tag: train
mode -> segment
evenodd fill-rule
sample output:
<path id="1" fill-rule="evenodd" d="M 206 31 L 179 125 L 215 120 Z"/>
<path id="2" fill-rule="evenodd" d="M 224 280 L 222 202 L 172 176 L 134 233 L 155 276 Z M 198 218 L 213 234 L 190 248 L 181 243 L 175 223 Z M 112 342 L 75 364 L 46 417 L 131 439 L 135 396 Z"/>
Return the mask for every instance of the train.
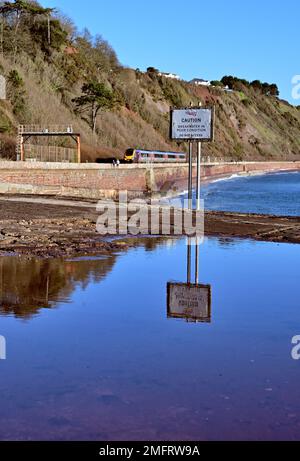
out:
<path id="1" fill-rule="evenodd" d="M 154 151 L 135 149 L 131 148 L 126 150 L 123 160 L 124 163 L 161 163 L 170 162 L 179 163 L 183 163 L 187 161 L 187 157 L 185 153 L 174 152 Z"/>

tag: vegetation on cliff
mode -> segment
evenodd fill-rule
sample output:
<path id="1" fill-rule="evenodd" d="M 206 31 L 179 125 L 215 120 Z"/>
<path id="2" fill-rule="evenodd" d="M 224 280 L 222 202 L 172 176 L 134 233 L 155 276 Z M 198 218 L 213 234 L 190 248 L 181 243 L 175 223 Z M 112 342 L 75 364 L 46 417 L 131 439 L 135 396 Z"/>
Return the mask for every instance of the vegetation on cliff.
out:
<path id="1" fill-rule="evenodd" d="M 16 0 L 0 2 L 0 73 L 5 76 L 7 83 L 7 100 L 0 101 L 0 155 L 13 157 L 18 124 L 72 124 L 76 130 L 81 132 L 83 140 L 83 159 L 91 161 L 102 156 L 120 155 L 129 147 L 181 150 L 186 147 L 169 141 L 169 106 L 183 106 L 203 104 L 216 105 L 216 137 L 214 143 L 203 145 L 204 155 L 237 159 L 300 159 L 300 110 L 284 101 L 280 100 L 277 85 L 257 81 L 251 82 L 231 76 L 224 77 L 221 82 L 215 81 L 211 87 L 198 86 L 187 82 L 168 79 L 151 66 L 146 72 L 130 69 L 121 65 L 114 50 L 101 36 L 92 37 L 86 29 L 80 34 L 70 19 L 50 8 L 43 8 L 35 1 Z"/>

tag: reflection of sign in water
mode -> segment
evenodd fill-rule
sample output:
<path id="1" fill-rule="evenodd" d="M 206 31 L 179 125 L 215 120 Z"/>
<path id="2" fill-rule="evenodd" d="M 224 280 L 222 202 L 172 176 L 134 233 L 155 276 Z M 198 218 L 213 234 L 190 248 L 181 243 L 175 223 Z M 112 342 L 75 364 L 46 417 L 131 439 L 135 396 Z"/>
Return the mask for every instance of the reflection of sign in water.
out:
<path id="1" fill-rule="evenodd" d="M 207 323 L 211 321 L 211 285 L 199 285 L 179 283 L 168 283 L 167 287 L 168 305 L 168 317 L 173 318 L 180 318 L 192 321 L 207 322 Z"/>
<path id="2" fill-rule="evenodd" d="M 187 108 L 185 109 L 175 109 L 171 111 L 171 139 L 176 140 L 186 140 L 190 141 L 194 140 L 205 141 L 213 141 L 213 108 Z"/>

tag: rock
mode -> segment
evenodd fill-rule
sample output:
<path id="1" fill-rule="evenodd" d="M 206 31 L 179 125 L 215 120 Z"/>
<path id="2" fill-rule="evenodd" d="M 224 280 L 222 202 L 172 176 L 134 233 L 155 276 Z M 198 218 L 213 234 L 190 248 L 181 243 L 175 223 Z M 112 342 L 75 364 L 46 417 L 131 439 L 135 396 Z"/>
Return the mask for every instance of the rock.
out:
<path id="1" fill-rule="evenodd" d="M 14 238 L 7 238 L 5 239 L 1 241 L 0 242 L 0 246 L 2 246 L 0 247 L 14 244 L 18 241 Z"/>

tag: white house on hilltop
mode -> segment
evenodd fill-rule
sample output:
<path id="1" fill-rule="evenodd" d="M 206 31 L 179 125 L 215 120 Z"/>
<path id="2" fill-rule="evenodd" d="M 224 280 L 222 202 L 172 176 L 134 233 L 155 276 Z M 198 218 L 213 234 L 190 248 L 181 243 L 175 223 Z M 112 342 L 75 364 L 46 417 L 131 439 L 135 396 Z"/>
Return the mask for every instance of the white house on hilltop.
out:
<path id="1" fill-rule="evenodd" d="M 204 86 L 208 87 L 211 86 L 211 82 L 210 81 L 198 78 L 194 78 L 194 79 L 190 81 L 190 83 L 198 86 Z"/>
<path id="2" fill-rule="evenodd" d="M 176 80 L 180 80 L 181 79 L 179 75 L 171 73 L 169 73 L 159 72 L 158 76 L 163 76 L 163 77 Z"/>

